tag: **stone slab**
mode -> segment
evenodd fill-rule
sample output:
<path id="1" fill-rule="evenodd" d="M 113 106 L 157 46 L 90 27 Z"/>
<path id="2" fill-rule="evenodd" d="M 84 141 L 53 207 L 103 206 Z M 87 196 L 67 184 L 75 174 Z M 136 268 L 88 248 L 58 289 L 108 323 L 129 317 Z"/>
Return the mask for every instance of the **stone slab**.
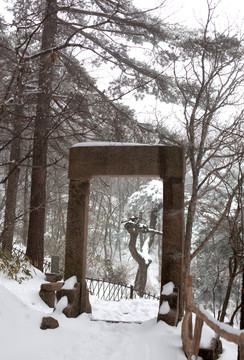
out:
<path id="1" fill-rule="evenodd" d="M 183 178 L 185 170 L 184 161 L 184 152 L 183 148 L 175 146 L 147 145 L 141 145 L 130 144 L 125 146 L 119 143 L 105 146 L 86 146 L 85 142 L 81 147 L 77 146 L 70 149 L 69 178 L 73 180 L 89 179 L 93 177 L 108 176 L 139 177 L 140 176 L 159 176 L 163 178 L 169 177 L 178 178 Z"/>
<path id="2" fill-rule="evenodd" d="M 46 276 L 46 280 L 53 283 L 59 281 L 61 281 L 63 279 L 64 275 L 61 273 L 47 273 L 45 274 Z"/>
<path id="3" fill-rule="evenodd" d="M 43 291 L 50 292 L 55 291 L 53 292 L 60 290 L 62 287 L 64 283 L 65 282 L 57 282 L 53 283 L 47 283 L 41 284 L 41 290 Z"/>

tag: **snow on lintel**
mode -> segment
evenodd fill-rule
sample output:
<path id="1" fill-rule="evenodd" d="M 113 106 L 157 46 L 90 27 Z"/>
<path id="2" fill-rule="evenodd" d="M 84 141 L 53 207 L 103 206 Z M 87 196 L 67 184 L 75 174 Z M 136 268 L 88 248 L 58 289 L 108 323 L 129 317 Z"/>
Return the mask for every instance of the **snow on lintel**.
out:
<path id="1" fill-rule="evenodd" d="M 82 142 L 74 145 L 71 147 L 93 147 L 110 146 L 163 146 L 161 145 L 153 145 L 137 143 L 132 143 L 114 142 Z"/>

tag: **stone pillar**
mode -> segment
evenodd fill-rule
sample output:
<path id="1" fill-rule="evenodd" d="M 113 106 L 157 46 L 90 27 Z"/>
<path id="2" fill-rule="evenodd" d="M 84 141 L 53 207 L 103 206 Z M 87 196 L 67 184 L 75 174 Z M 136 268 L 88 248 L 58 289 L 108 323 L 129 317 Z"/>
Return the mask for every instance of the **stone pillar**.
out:
<path id="1" fill-rule="evenodd" d="M 179 178 L 165 178 L 163 184 L 164 187 L 163 192 L 163 234 L 162 257 L 161 287 L 161 292 L 164 285 L 169 282 L 173 282 L 179 291 L 179 317 L 177 314 L 177 308 L 175 313 L 180 319 L 183 315 L 182 291 L 183 273 L 183 257 L 184 225 L 184 180 Z M 158 319 L 166 321 L 168 324 L 167 314 L 163 315 L 159 315 Z M 161 296 L 160 307 L 163 298 Z"/>
<path id="2" fill-rule="evenodd" d="M 87 243 L 88 221 L 89 193 L 90 183 L 88 178 L 83 180 L 70 180 L 69 197 L 67 220 L 66 241 L 65 264 L 65 273 L 64 275 L 65 279 L 75 275 L 81 286 L 81 298 L 86 297 L 86 269 Z M 81 301 L 80 312 L 86 312 L 86 302 Z"/>

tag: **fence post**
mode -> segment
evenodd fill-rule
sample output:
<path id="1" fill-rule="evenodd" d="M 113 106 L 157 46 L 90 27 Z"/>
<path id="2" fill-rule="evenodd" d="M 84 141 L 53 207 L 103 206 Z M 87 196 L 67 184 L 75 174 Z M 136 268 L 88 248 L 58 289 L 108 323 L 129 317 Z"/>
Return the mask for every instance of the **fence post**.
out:
<path id="1" fill-rule="evenodd" d="M 191 275 L 188 275 L 186 283 L 187 284 L 186 293 L 186 310 L 191 312 L 191 315 L 192 313 L 192 311 L 190 310 L 193 304 L 193 292 L 192 287 L 193 279 Z M 192 339 L 192 315 L 189 317 L 188 326 L 188 334 L 190 339 Z"/>
<path id="2" fill-rule="evenodd" d="M 203 322 L 203 321 L 200 317 L 196 316 L 194 331 L 193 346 L 193 355 L 195 355 L 197 360 L 197 356 L 198 357 L 200 343 L 202 330 Z"/>
<path id="3" fill-rule="evenodd" d="M 134 288 L 132 284 L 130 287 L 130 299 L 133 299 L 133 296 Z"/>
<path id="4" fill-rule="evenodd" d="M 240 336 L 240 340 L 238 352 L 238 360 L 244 360 L 244 333 L 241 333 Z"/>

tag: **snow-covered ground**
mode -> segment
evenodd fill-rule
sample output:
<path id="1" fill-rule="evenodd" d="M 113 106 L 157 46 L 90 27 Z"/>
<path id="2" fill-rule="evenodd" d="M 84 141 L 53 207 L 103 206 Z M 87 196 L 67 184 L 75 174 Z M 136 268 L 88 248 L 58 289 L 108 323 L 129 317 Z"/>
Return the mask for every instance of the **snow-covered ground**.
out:
<path id="1" fill-rule="evenodd" d="M 106 360 L 186 360 L 181 348 L 180 325 L 176 328 L 161 322 L 157 323 L 156 318 L 158 307 L 158 302 L 154 300 L 125 300 L 118 302 L 105 302 L 91 296 L 93 315 L 82 314 L 75 319 L 67 319 L 60 310 L 54 312 L 42 301 L 38 295 L 41 283 L 45 282 L 45 276 L 37 270 L 32 279 L 25 281 L 21 284 L 9 279 L 0 274 L 0 360 Z M 223 341 L 224 351 L 219 360 L 233 360 L 237 358 L 235 345 Z M 40 324 L 43 316 L 53 316 L 59 321 L 58 329 L 40 330 Z M 142 324 L 110 323 L 102 321 L 92 321 L 93 319 L 100 320 L 142 321 Z M 207 342 L 211 335 L 205 327 L 203 341 Z"/>

